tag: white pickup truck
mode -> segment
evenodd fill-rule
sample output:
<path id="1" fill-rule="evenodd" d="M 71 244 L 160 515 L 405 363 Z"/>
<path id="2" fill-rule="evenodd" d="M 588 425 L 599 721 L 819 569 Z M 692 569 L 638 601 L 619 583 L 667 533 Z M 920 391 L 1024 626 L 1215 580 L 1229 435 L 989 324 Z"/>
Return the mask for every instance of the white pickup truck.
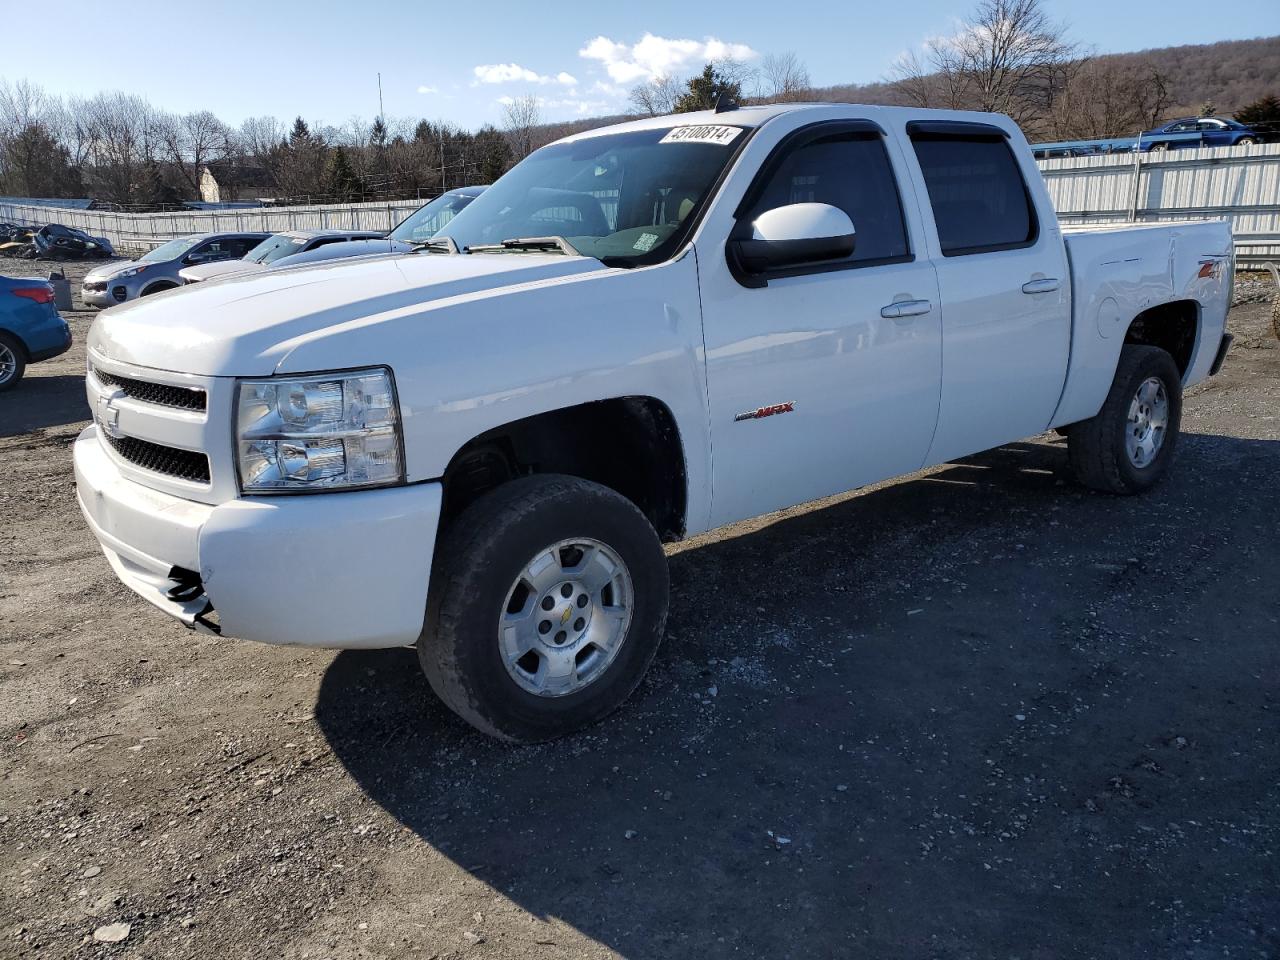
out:
<path id="1" fill-rule="evenodd" d="M 328 264 L 195 286 L 121 306 L 97 317 L 89 336 L 87 390 L 95 421 L 74 444 L 79 503 L 117 575 L 137 593 L 188 626 L 250 640 L 342 648 L 416 645 L 429 683 L 450 707 L 481 730 L 512 741 L 540 741 L 581 727 L 617 707 L 634 689 L 657 651 L 668 609 L 668 574 L 661 542 L 914 471 L 1055 428 L 1067 435 L 1069 464 L 1082 484 L 1113 494 L 1144 492 L 1168 472 L 1177 440 L 1182 389 L 1216 372 L 1224 357 L 1233 257 L 1229 226 L 1216 221 L 1063 235 L 1024 137 L 1005 116 L 848 105 L 781 105 L 646 119 L 574 135 L 531 154 L 415 253 Z"/>

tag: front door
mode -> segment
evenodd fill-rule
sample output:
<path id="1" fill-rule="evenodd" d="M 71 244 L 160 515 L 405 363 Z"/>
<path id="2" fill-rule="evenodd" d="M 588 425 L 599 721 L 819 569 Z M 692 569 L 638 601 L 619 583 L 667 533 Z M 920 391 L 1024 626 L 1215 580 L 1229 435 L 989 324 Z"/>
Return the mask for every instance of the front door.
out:
<path id="1" fill-rule="evenodd" d="M 915 250 L 921 224 L 902 202 L 898 186 L 903 159 L 871 124 L 828 122 L 801 129 L 782 143 L 747 193 L 739 223 L 749 223 L 765 211 L 792 203 L 821 202 L 843 208 L 855 225 L 856 249 L 847 259 L 792 268 L 767 276 L 767 286 L 749 286 L 729 268 L 723 247 L 698 249 L 703 306 L 713 466 L 713 526 L 913 471 L 922 465 L 936 424 L 941 376 L 940 304 L 933 264 Z"/>

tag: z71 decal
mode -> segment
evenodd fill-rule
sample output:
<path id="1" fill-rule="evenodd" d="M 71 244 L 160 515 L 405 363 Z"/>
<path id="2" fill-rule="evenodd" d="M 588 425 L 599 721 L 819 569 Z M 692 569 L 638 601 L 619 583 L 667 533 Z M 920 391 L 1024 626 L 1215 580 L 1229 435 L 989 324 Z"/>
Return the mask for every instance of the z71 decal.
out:
<path id="1" fill-rule="evenodd" d="M 734 417 L 735 422 L 762 419 L 780 414 L 794 412 L 795 402 L 790 401 L 761 407 L 751 411 L 740 413 Z"/>

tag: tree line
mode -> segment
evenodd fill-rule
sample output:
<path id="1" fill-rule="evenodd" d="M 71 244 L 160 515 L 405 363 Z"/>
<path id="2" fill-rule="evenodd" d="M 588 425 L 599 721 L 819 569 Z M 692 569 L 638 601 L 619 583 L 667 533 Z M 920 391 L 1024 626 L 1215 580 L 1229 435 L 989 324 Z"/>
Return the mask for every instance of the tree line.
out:
<path id="1" fill-rule="evenodd" d="M 220 182 L 245 184 L 246 198 L 268 196 L 284 202 L 348 201 L 427 196 L 468 184 L 493 182 L 517 159 L 508 135 L 490 125 L 473 132 L 444 122 L 374 119 L 370 124 L 355 118 L 341 127 L 311 125 L 300 116 L 287 127 L 273 117 L 249 118 L 236 129 L 206 110 L 180 115 L 156 109 L 144 97 L 116 92 L 85 99 L 53 97 L 33 82 L 0 83 L 0 195 L 42 197 L 90 197 L 125 208 L 163 209 L 200 196 L 204 169 L 211 168 Z"/>

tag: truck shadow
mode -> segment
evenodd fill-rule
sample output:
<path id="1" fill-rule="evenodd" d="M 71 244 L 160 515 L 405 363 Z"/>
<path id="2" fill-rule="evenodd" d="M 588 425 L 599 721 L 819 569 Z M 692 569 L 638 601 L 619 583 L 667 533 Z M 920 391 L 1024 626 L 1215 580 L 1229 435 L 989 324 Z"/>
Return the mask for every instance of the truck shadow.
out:
<path id="1" fill-rule="evenodd" d="M 1185 898 L 1188 925 L 1201 917 L 1218 931 L 1276 916 L 1275 871 L 1263 852 L 1181 837 L 1151 864 L 1143 858 L 1149 823 L 1240 818 L 1264 788 L 1238 772 L 1276 766 L 1274 737 L 1240 741 L 1237 731 L 1275 729 L 1266 681 L 1280 664 L 1273 642 L 1280 599 L 1263 589 L 1243 611 L 1231 598 L 1280 566 L 1280 498 L 1224 498 L 1221 489 L 1264 489 L 1280 469 L 1280 442 L 1190 435 L 1174 478 L 1146 498 L 1092 496 L 1065 481 L 1065 452 L 1057 440 L 1015 444 L 820 507 L 789 511 L 672 554 L 673 599 L 666 642 L 648 679 L 620 712 L 585 734 L 536 748 L 510 748 L 475 734 L 434 700 L 411 652 L 341 653 L 324 676 L 315 716 L 336 755 L 371 798 L 433 848 L 530 914 L 563 922 L 627 958 L 895 956 L 1138 956 L 1168 948 L 1168 917 L 1156 906 Z M 534 926 L 512 955 L 533 955 L 556 939 L 554 926 Z M 1252 875 L 1233 889 L 1232 917 L 1219 913 L 1224 893 L 1192 885 Z"/>
<path id="2" fill-rule="evenodd" d="M 0 438 L 16 436 L 40 429 L 65 425 L 89 420 L 91 415 L 86 398 L 84 375 L 43 375 L 29 370 L 23 381 L 10 391 L 0 395 Z"/>

